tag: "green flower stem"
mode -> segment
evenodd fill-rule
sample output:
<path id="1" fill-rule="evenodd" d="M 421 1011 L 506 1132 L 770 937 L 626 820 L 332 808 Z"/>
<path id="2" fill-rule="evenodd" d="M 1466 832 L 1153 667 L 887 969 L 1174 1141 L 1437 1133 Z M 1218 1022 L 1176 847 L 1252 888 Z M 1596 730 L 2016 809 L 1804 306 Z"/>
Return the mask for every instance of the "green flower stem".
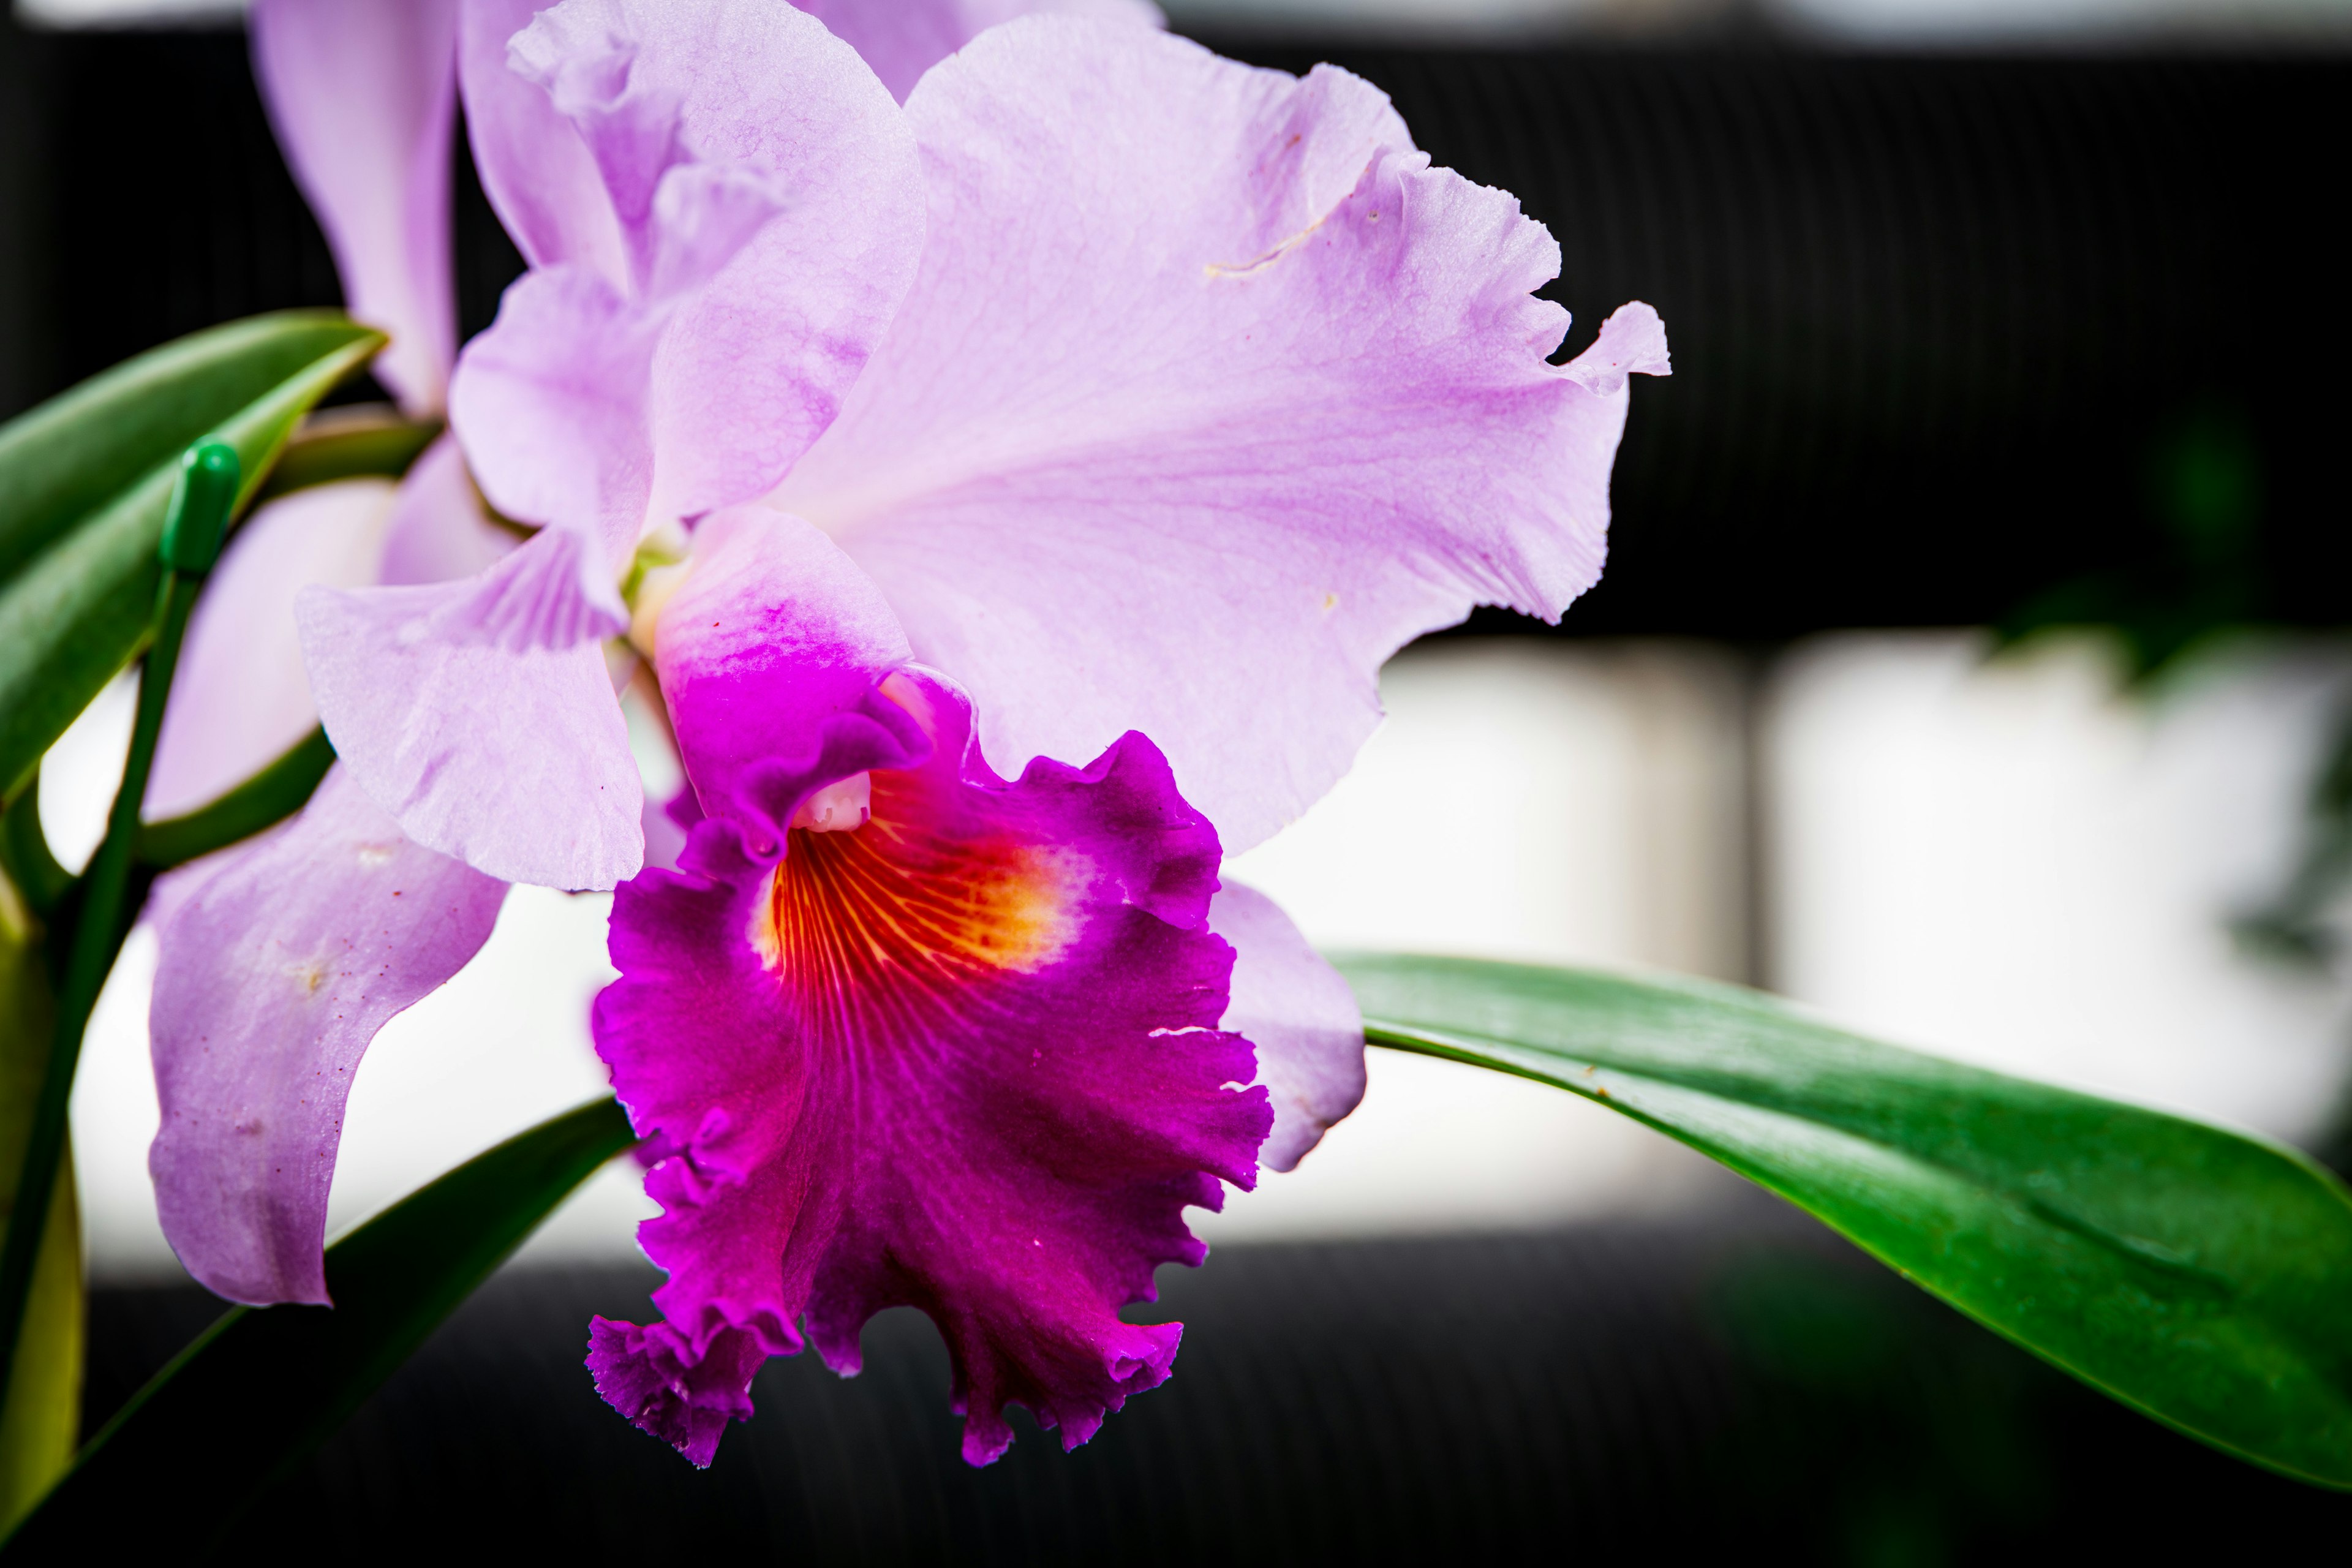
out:
<path id="1" fill-rule="evenodd" d="M 251 837 L 292 815 L 306 804 L 336 759 L 323 729 L 317 729 L 251 778 L 208 805 L 183 816 L 143 825 L 134 839 L 133 855 L 140 867 L 164 871 Z"/>
<path id="2" fill-rule="evenodd" d="M 58 996 L 54 1032 L 0 1261 L 0 1401 L 8 1388 L 34 1272 L 65 1146 L 70 1095 L 86 1026 L 122 941 L 142 805 L 186 624 L 204 576 L 216 558 L 237 488 L 239 463 L 233 447 L 207 441 L 187 453 L 159 551 L 164 566 L 158 595 L 155 635 L 146 658 L 130 751 L 105 837 L 82 879 L 79 903 Z"/>

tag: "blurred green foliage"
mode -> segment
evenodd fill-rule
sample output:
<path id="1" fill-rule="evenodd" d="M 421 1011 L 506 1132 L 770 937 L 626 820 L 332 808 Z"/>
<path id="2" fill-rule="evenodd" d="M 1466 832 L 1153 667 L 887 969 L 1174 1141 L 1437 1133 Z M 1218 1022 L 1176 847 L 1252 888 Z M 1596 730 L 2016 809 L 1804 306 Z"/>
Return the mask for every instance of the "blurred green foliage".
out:
<path id="1" fill-rule="evenodd" d="M 1997 1339 L 1884 1279 L 1827 1259 L 1774 1252 L 1731 1268 L 1712 1283 L 1702 1308 L 1709 1328 L 1730 1348 L 1748 1382 L 1748 1415 L 1717 1437 L 1711 1464 L 1728 1506 L 1788 1515 L 1785 1501 L 1795 1489 L 1813 1488 L 1800 1524 L 1811 1539 L 1784 1543 L 1792 1558 L 1868 1568 L 1941 1568 L 2030 1534 L 2058 1501 L 2047 1407 L 2071 1392 L 2058 1376 Z"/>
<path id="2" fill-rule="evenodd" d="M 2262 458 L 2249 420 L 2232 407 L 2209 404 L 2188 409 L 2158 430 L 2148 442 L 2139 487 L 2137 535 L 2143 548 L 2102 570 L 2062 582 L 2029 598 L 1997 629 L 2004 646 L 2052 628 L 2092 626 L 2110 631 L 2121 645 L 2134 683 L 2145 682 L 2217 634 L 2261 624 L 2263 616 L 2263 526 L 2265 516 Z"/>

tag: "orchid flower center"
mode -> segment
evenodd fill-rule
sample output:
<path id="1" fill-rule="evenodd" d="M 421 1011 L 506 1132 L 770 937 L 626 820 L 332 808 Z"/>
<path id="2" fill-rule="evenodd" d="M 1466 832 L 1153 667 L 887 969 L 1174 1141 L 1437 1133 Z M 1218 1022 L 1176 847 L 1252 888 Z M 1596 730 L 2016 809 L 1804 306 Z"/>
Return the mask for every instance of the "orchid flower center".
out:
<path id="1" fill-rule="evenodd" d="M 1034 973 L 1061 956 L 1079 934 L 1075 905 L 1091 873 L 1083 857 L 996 832 L 977 832 L 946 816 L 919 776 L 887 770 L 843 782 L 835 792 L 855 787 L 854 805 L 831 832 L 820 826 L 795 841 L 778 865 L 749 934 L 764 964 L 791 979 L 802 995 L 833 1018 L 838 1006 L 894 994 L 884 975 L 921 976 L 935 1001 L 993 976 Z M 829 790 L 812 798 L 790 826 L 802 829 Z M 870 804 L 880 808 L 864 832 L 844 832 L 866 821 Z"/>
<path id="2" fill-rule="evenodd" d="M 820 834 L 854 831 L 866 824 L 871 814 L 871 774 L 863 772 L 818 790 L 799 806 L 788 826 Z"/>
<path id="3" fill-rule="evenodd" d="M 632 617 L 625 637 L 646 660 L 653 660 L 656 651 L 656 626 L 662 608 L 685 583 L 692 566 L 683 531 L 673 521 L 651 532 L 640 543 L 619 584 L 619 592 Z"/>

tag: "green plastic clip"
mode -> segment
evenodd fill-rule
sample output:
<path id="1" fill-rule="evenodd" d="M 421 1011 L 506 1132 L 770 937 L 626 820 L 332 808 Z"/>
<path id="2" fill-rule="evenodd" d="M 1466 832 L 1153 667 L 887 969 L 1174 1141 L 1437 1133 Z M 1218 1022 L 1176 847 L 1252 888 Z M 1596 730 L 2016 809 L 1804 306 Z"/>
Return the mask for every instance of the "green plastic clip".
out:
<path id="1" fill-rule="evenodd" d="M 190 447 L 184 456 L 169 505 L 159 552 L 164 566 L 186 574 L 201 574 L 210 570 L 219 555 L 239 486 L 242 468 L 236 450 L 222 441 L 207 440 Z"/>

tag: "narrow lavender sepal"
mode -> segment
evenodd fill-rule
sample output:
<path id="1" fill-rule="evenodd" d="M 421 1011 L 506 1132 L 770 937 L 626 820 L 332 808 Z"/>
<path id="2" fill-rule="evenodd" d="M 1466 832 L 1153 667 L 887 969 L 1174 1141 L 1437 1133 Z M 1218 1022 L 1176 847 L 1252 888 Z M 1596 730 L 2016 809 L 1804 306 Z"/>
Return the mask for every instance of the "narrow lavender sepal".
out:
<path id="1" fill-rule="evenodd" d="M 381 1026 L 462 969 L 491 933 L 506 886 L 406 840 L 341 768 L 334 769 L 298 818 L 265 837 L 222 857 L 204 883 L 180 895 L 158 931 L 161 954 L 149 1019 L 162 1121 L 149 1160 L 163 1233 L 191 1275 L 217 1294 L 247 1304 L 329 1301 L 322 1262 L 327 1206 L 346 1100 L 362 1055 Z"/>
<path id="2" fill-rule="evenodd" d="M 607 583 L 620 575 L 646 521 L 653 463 L 643 401 L 658 335 L 657 325 L 605 279 L 583 267 L 568 266 L 528 273 L 507 289 L 492 326 L 467 343 L 451 390 L 452 426 L 464 446 L 469 469 L 489 501 L 504 515 L 573 533 L 591 547 L 583 553 Z"/>
<path id="3" fill-rule="evenodd" d="M 443 406 L 457 344 L 451 232 L 450 167 L 456 102 L 457 0 L 255 0 L 249 21 L 256 75 L 281 148 L 331 245 L 352 315 L 391 334 L 392 342 L 374 363 L 374 372 L 413 416 L 436 415 Z"/>
<path id="4" fill-rule="evenodd" d="M 626 276 L 622 237 L 593 157 L 541 88 L 509 69 L 508 44 L 544 7 L 539 0 L 460 0 L 459 78 L 471 151 L 487 196 L 525 259 L 533 268 L 576 262 L 615 280 Z"/>

